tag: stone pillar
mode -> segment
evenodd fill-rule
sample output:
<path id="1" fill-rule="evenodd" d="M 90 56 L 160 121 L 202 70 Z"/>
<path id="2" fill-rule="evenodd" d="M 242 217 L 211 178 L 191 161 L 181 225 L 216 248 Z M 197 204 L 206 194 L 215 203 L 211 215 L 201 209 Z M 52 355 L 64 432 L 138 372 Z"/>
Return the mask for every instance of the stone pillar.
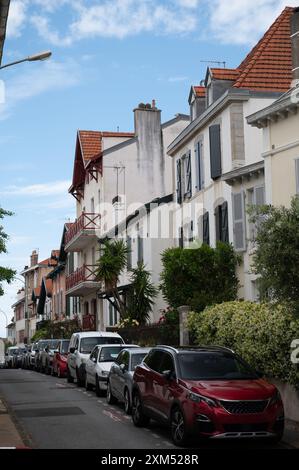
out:
<path id="1" fill-rule="evenodd" d="M 178 308 L 179 315 L 180 335 L 180 346 L 189 346 L 190 342 L 189 337 L 189 331 L 187 327 L 187 317 L 191 310 L 190 306 L 182 306 Z"/>

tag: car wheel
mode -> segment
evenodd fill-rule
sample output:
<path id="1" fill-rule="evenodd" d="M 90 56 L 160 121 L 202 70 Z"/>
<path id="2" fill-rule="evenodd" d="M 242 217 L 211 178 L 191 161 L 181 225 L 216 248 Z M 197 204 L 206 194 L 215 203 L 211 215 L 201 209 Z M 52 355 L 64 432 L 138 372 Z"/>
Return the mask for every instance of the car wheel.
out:
<path id="1" fill-rule="evenodd" d="M 89 383 L 87 377 L 87 372 L 86 374 L 85 383 L 85 387 L 87 391 L 91 391 L 93 387 L 92 388 L 92 384 Z"/>
<path id="2" fill-rule="evenodd" d="M 130 397 L 128 389 L 126 388 L 124 392 L 124 403 L 125 413 L 129 415 L 131 412 L 131 408 Z"/>
<path id="3" fill-rule="evenodd" d="M 73 383 L 74 381 L 74 379 L 71 375 L 69 368 L 67 368 L 67 382 L 69 383 Z"/>
<path id="4" fill-rule="evenodd" d="M 185 420 L 184 416 L 180 408 L 177 407 L 172 411 L 171 416 L 171 433 L 172 439 L 175 445 L 178 446 L 183 446 L 186 444 L 187 440 L 187 434 Z"/>
<path id="5" fill-rule="evenodd" d="M 135 392 L 133 396 L 132 403 L 132 418 L 133 424 L 137 427 L 142 427 L 148 425 L 150 420 L 144 413 L 142 408 L 142 404 L 139 393 Z"/>
<path id="6" fill-rule="evenodd" d="M 80 378 L 79 371 L 77 368 L 76 370 L 77 386 L 79 387 L 83 387 L 85 383 L 85 381 L 84 381 Z"/>
<path id="7" fill-rule="evenodd" d="M 107 403 L 110 404 L 115 404 L 117 401 L 116 397 L 113 394 L 111 388 L 110 382 L 108 380 L 107 389 Z"/>

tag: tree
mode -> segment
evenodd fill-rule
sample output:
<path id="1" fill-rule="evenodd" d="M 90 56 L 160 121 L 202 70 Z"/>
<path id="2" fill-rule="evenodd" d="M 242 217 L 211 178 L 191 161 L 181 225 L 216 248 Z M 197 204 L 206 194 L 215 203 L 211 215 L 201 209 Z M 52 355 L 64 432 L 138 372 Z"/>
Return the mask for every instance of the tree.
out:
<path id="1" fill-rule="evenodd" d="M 127 264 L 128 249 L 126 243 L 122 240 L 109 240 L 104 242 L 101 251 L 101 255 L 97 263 L 97 268 L 96 272 L 97 278 L 105 283 L 105 290 L 107 295 L 111 295 L 114 299 L 113 304 L 119 313 L 122 320 L 126 315 L 126 306 L 119 293 L 118 288 L 119 277 L 124 270 Z"/>
<path id="2" fill-rule="evenodd" d="M 12 282 L 16 273 L 17 272 L 9 268 L 0 266 L 0 296 L 4 295 L 4 290 L 2 286 L 3 281 L 8 283 Z M 6 243 L 8 239 L 8 235 L 4 232 L 4 229 L 2 225 L 0 225 L 0 254 L 3 253 L 7 253 Z M 0 207 L 0 219 L 2 219 L 6 216 L 10 216 L 14 214 L 13 213 L 5 210 Z"/>
<path id="3" fill-rule="evenodd" d="M 202 311 L 206 306 L 213 305 L 224 301 L 235 300 L 237 296 L 238 286 L 238 279 L 236 273 L 236 269 L 239 260 L 233 249 L 232 245 L 219 242 L 216 248 L 212 248 L 205 244 L 198 248 L 194 249 L 190 249 L 174 248 L 166 250 L 162 255 L 163 269 L 161 275 L 161 288 L 164 297 L 171 307 L 176 308 L 183 305 L 189 305 L 198 312 Z"/>
<path id="4" fill-rule="evenodd" d="M 149 318 L 150 313 L 154 304 L 154 299 L 158 294 L 158 290 L 151 281 L 151 276 L 150 272 L 146 270 L 144 263 L 138 263 L 136 268 L 131 270 L 131 283 L 129 291 L 128 300 L 128 314 L 129 318 L 133 320 L 137 320 L 141 324 L 145 324 Z"/>
<path id="5" fill-rule="evenodd" d="M 299 201 L 299 197 L 294 197 L 290 208 L 267 206 L 252 209 L 252 222 L 259 221 L 257 229 L 257 233 L 254 241 L 255 247 L 255 252 L 253 258 L 253 269 L 256 274 L 260 276 L 259 282 L 261 289 L 262 297 L 269 294 L 273 299 L 290 302 L 299 310 Z"/>

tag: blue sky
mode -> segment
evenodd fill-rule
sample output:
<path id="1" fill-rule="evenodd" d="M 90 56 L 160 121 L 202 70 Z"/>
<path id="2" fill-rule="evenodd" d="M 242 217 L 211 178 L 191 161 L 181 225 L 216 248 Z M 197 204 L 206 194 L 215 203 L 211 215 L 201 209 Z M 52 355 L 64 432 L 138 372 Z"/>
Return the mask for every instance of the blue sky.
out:
<path id="1" fill-rule="evenodd" d="M 156 99 L 164 121 L 181 112 L 188 112 L 187 100 L 191 84 L 197 84 L 204 78 L 207 65 L 200 60 L 225 60 L 228 67 L 236 67 L 270 24 L 286 5 L 293 6 L 299 1 L 261 0 L 107 0 L 12 0 L 3 60 L 3 64 L 43 50 L 50 50 L 54 53 L 50 61 L 27 63 L 3 70 L 0 74 L 6 89 L 6 102 L 0 105 L 0 206 L 15 212 L 14 216 L 5 220 L 4 225 L 11 238 L 8 245 L 9 254 L 0 257 L 0 264 L 15 267 L 19 272 L 28 261 L 32 249 L 39 249 L 40 259 L 48 257 L 52 248 L 59 248 L 63 223 L 74 216 L 75 201 L 66 193 L 72 174 L 76 129 L 129 131 L 133 129 L 133 108 L 140 103 Z M 19 281 L 6 289 L 6 295 L 0 299 L 0 308 L 12 317 L 10 306 L 13 302 Z M 5 318 L 0 312 L 0 336 L 5 335 Z"/>

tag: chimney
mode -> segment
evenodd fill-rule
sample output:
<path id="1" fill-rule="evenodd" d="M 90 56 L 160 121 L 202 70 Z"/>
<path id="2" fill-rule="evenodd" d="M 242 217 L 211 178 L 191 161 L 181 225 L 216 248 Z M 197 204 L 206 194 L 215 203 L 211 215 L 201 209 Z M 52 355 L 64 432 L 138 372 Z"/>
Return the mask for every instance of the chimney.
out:
<path id="1" fill-rule="evenodd" d="M 137 139 L 137 166 L 141 181 L 144 181 L 146 186 L 151 189 L 150 194 L 147 194 L 148 200 L 156 194 L 162 194 L 164 190 L 164 169 L 163 147 L 162 138 L 161 112 L 156 106 L 156 101 L 153 99 L 152 104 L 146 103 L 148 104 L 141 103 L 134 111 L 134 115 L 135 135 Z"/>
<path id="2" fill-rule="evenodd" d="M 293 80 L 297 81 L 297 85 L 299 82 L 299 7 L 298 7 L 294 9 L 294 12 L 291 19 L 291 34 L 292 46 L 293 74 Z"/>
<path id="3" fill-rule="evenodd" d="M 31 257 L 31 261 L 30 265 L 31 267 L 37 265 L 38 263 L 38 254 L 36 250 L 35 249 L 32 253 L 30 259 Z"/>

